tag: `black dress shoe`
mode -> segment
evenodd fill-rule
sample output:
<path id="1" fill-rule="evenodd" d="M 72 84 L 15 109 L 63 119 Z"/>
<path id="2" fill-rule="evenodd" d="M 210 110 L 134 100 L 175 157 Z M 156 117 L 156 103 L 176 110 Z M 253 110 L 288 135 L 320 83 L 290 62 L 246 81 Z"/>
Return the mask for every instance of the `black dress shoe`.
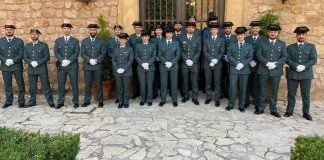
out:
<path id="1" fill-rule="evenodd" d="M 270 114 L 276 117 L 280 118 L 282 116 L 277 112 L 271 112 Z"/>
<path id="2" fill-rule="evenodd" d="M 152 102 L 148 102 L 148 106 L 152 106 Z"/>
<path id="3" fill-rule="evenodd" d="M 74 108 L 78 108 L 79 106 L 78 102 L 77 104 L 76 102 L 74 105 Z"/>
<path id="4" fill-rule="evenodd" d="M 245 108 L 239 108 L 239 111 L 243 113 L 244 111 L 245 113 Z"/>
<path id="5" fill-rule="evenodd" d="M 218 101 L 216 101 L 215 104 L 216 107 L 219 107 L 220 106 L 220 102 Z"/>
<path id="6" fill-rule="evenodd" d="M 19 103 L 19 108 L 25 108 L 25 104 L 23 103 Z"/>
<path id="7" fill-rule="evenodd" d="M 117 99 L 116 98 L 115 103 L 119 103 L 119 100 Z"/>
<path id="8" fill-rule="evenodd" d="M 140 104 L 140 106 L 143 106 L 145 103 L 141 101 Z"/>
<path id="9" fill-rule="evenodd" d="M 98 107 L 98 108 L 102 108 L 103 106 L 103 102 L 99 102 Z"/>
<path id="10" fill-rule="evenodd" d="M 303 117 L 308 120 L 311 121 L 312 121 L 312 116 L 311 118 L 310 114 L 303 114 Z"/>
<path id="11" fill-rule="evenodd" d="M 123 104 L 119 104 L 118 107 L 119 109 L 123 108 Z"/>
<path id="12" fill-rule="evenodd" d="M 256 110 L 254 113 L 254 114 L 259 115 L 264 113 L 264 111 Z"/>
<path id="13" fill-rule="evenodd" d="M 176 107 L 178 106 L 178 103 L 177 102 L 173 102 L 173 106 Z"/>
<path id="14" fill-rule="evenodd" d="M 199 101 L 197 99 L 193 99 L 192 101 L 195 105 L 199 105 Z"/>
<path id="15" fill-rule="evenodd" d="M 3 108 L 7 108 L 13 104 L 5 104 L 1 107 Z"/>
<path id="16" fill-rule="evenodd" d="M 82 104 L 82 107 L 86 107 L 91 104 L 88 102 L 86 102 Z"/>
<path id="17" fill-rule="evenodd" d="M 63 104 L 57 104 L 56 109 L 59 109 L 65 105 Z"/>
<path id="18" fill-rule="evenodd" d="M 55 108 L 55 105 L 53 104 L 48 105 L 52 108 Z"/>
<path id="19" fill-rule="evenodd" d="M 184 103 L 190 99 L 188 98 L 183 98 L 181 102 Z"/>
<path id="20" fill-rule="evenodd" d="M 211 99 L 207 99 L 205 102 L 205 104 L 209 104 L 211 101 Z"/>
<path id="21" fill-rule="evenodd" d="M 129 108 L 129 104 L 124 104 L 124 108 Z"/>
<path id="22" fill-rule="evenodd" d="M 292 113 L 286 112 L 284 115 L 284 117 L 289 117 L 293 115 Z"/>
<path id="23" fill-rule="evenodd" d="M 161 107 L 163 107 L 165 103 L 166 102 L 160 102 L 159 105 Z"/>
<path id="24" fill-rule="evenodd" d="M 229 110 L 233 109 L 233 107 L 228 106 L 225 108 L 227 111 L 231 111 Z"/>

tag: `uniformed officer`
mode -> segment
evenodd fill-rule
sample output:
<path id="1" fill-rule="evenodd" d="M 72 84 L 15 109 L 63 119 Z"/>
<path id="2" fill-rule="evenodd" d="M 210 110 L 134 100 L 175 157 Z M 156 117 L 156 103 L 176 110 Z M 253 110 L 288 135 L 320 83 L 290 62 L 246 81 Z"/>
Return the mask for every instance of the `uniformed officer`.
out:
<path id="1" fill-rule="evenodd" d="M 119 43 L 119 37 L 118 39 L 119 34 L 123 31 L 123 27 L 120 25 L 116 25 L 112 28 L 114 29 L 113 31 L 114 33 L 113 38 L 108 41 L 107 46 L 107 54 L 111 59 L 112 55 L 113 49 L 118 47 Z"/>
<path id="2" fill-rule="evenodd" d="M 253 98 L 254 102 L 255 108 L 258 108 L 258 98 L 259 94 L 258 89 L 259 89 L 258 84 L 258 77 L 257 70 L 258 66 L 258 61 L 256 57 L 257 47 L 260 42 L 265 40 L 265 37 L 261 36 L 260 34 L 261 26 L 260 28 L 261 22 L 259 21 L 252 21 L 250 24 L 251 29 L 250 27 L 251 35 L 247 37 L 246 36 L 245 42 L 251 44 L 253 48 L 253 59 L 250 63 L 251 73 L 249 77 L 248 83 L 246 100 L 245 107 L 246 108 L 249 106 L 250 102 L 249 98 L 250 96 Z"/>
<path id="3" fill-rule="evenodd" d="M 155 66 L 154 61 L 155 63 L 156 55 L 156 45 L 152 43 L 149 42 L 150 34 L 150 32 L 146 30 L 142 30 L 141 36 L 143 43 L 139 44 L 136 45 L 135 54 L 135 58 L 137 62 L 138 66 L 137 67 L 137 72 L 140 84 L 140 93 L 141 95 L 140 106 L 143 106 L 147 101 L 148 106 L 152 106 L 153 92 L 153 85 Z"/>
<path id="4" fill-rule="evenodd" d="M 158 91 L 160 87 L 160 77 L 159 64 L 158 53 L 159 47 L 161 43 L 161 42 L 165 41 L 165 37 L 163 37 L 163 27 L 159 24 L 158 23 L 155 27 L 155 37 L 151 39 L 150 38 L 151 43 L 155 44 L 156 48 L 156 60 L 154 61 L 155 65 L 154 77 L 153 84 L 153 99 L 156 99 L 158 96 Z"/>
<path id="5" fill-rule="evenodd" d="M 23 77 L 23 67 L 22 63 L 24 48 L 24 43 L 21 39 L 14 36 L 14 31 L 16 28 L 13 24 L 8 24 L 4 26 L 5 30 L 5 37 L 4 37 L 0 39 L 0 56 L 2 76 L 3 76 L 6 99 L 5 103 L 2 107 L 2 108 L 6 108 L 12 105 L 13 101 L 12 81 L 12 77 L 14 74 L 16 81 L 19 90 L 18 97 L 18 101 L 20 109 L 21 108 L 25 107 L 25 87 Z"/>
<path id="6" fill-rule="evenodd" d="M 161 88 L 161 101 L 159 104 L 160 108 L 161 107 L 165 104 L 166 100 L 168 81 L 168 77 L 170 77 L 171 81 L 171 94 L 174 108 L 178 106 L 177 97 L 177 93 L 178 73 L 178 68 L 179 70 L 178 62 L 180 58 L 180 49 L 178 41 L 172 40 L 173 34 L 173 29 L 171 28 L 167 28 L 165 29 L 166 37 L 166 41 L 162 42 L 159 48 L 159 52 L 158 52 L 160 63 L 160 68 Z"/>
<path id="7" fill-rule="evenodd" d="M 53 100 L 51 88 L 49 83 L 47 63 L 50 59 L 49 49 L 47 44 L 39 41 L 39 35 L 42 33 L 37 29 L 31 29 L 30 33 L 31 35 L 32 42 L 26 44 L 24 51 L 24 60 L 28 65 L 28 73 L 30 97 L 27 107 L 31 107 L 36 105 L 36 93 L 38 76 L 40 78 L 41 82 L 41 88 L 49 106 L 53 108 L 55 107 Z"/>
<path id="8" fill-rule="evenodd" d="M 218 19 L 218 17 L 212 14 L 208 17 L 208 25 L 202 32 L 202 38 L 203 42 L 204 40 L 209 38 L 211 37 L 211 33 L 210 29 L 211 29 L 209 26 L 211 24 L 219 24 Z M 221 34 L 220 33 L 220 29 L 218 29 L 218 33 L 217 34 L 220 39 Z"/>
<path id="9" fill-rule="evenodd" d="M 221 97 L 225 97 L 228 98 L 229 96 L 229 65 L 227 57 L 227 50 L 231 43 L 237 43 L 237 41 L 236 36 L 232 34 L 232 26 L 234 25 L 233 23 L 229 21 L 230 22 L 224 22 L 222 26 L 224 33 L 220 34 L 220 37 L 224 37 L 225 39 L 225 51 L 223 59 L 222 75 L 221 86 Z"/>
<path id="10" fill-rule="evenodd" d="M 309 113 L 310 105 L 310 95 L 311 81 L 314 77 L 313 74 L 313 70 L 312 66 L 317 63 L 317 53 L 314 44 L 308 43 L 306 40 L 309 29 L 305 26 L 301 26 L 296 28 L 294 32 L 297 38 L 297 43 L 292 44 L 287 47 L 287 63 L 289 66 L 287 81 L 288 87 L 288 103 L 286 111 L 284 115 L 285 117 L 289 117 L 293 115 L 295 104 L 295 98 L 297 89 L 300 84 L 300 90 L 302 98 L 303 105 L 302 107 L 303 117 L 311 121 L 312 119 Z"/>
<path id="11" fill-rule="evenodd" d="M 279 86 L 281 76 L 283 72 L 282 70 L 287 58 L 286 43 L 278 39 L 279 32 L 281 29 L 279 25 L 275 24 L 272 24 L 267 27 L 268 40 L 262 41 L 259 45 L 257 52 L 257 58 L 260 63 L 258 67 L 259 83 L 260 91 L 259 104 L 259 108 L 255 112 L 255 114 L 263 114 L 265 107 L 265 99 L 267 92 L 268 81 L 269 82 L 270 88 L 270 109 L 271 115 L 277 117 L 281 117 L 277 110 L 277 97 Z"/>
<path id="12" fill-rule="evenodd" d="M 90 104 L 91 98 L 91 91 L 92 83 L 93 79 L 94 79 L 96 83 L 97 93 L 98 107 L 103 107 L 103 100 L 102 81 L 102 77 L 103 61 L 105 57 L 106 53 L 105 41 L 102 39 L 97 37 L 97 31 L 99 27 L 96 23 L 92 23 L 88 25 L 88 27 L 90 36 L 82 40 L 81 47 L 81 56 L 83 59 L 83 65 L 85 81 L 85 91 L 84 102 L 82 106 L 82 107 L 86 107 Z"/>
<path id="13" fill-rule="evenodd" d="M 113 53 L 112 60 L 113 70 L 116 83 L 117 96 L 119 101 L 118 109 L 119 108 L 128 108 L 129 106 L 129 91 L 131 79 L 132 73 L 133 75 L 132 69 L 132 65 L 134 58 L 133 50 L 132 47 L 126 46 L 127 42 L 128 34 L 126 33 L 120 33 L 119 38 L 119 47 L 113 49 Z"/>
<path id="14" fill-rule="evenodd" d="M 60 26 L 62 27 L 63 37 L 61 37 L 57 38 L 55 42 L 54 49 L 55 56 L 57 59 L 57 65 L 56 63 L 58 70 L 57 76 L 58 82 L 58 100 L 56 108 L 59 109 L 64 106 L 65 96 L 65 87 L 67 76 L 69 76 L 72 88 L 74 108 L 80 107 L 79 106 L 79 102 L 78 79 L 78 70 L 79 66 L 78 59 L 79 53 L 80 51 L 79 40 L 75 38 L 70 35 L 72 26 L 70 23 L 64 23 Z"/>
<path id="15" fill-rule="evenodd" d="M 174 26 L 173 27 L 174 31 L 173 40 L 179 41 L 179 38 L 184 34 L 185 30 L 183 27 L 182 22 L 178 20 L 174 22 Z"/>
<path id="16" fill-rule="evenodd" d="M 203 59 L 203 64 L 205 79 L 205 83 L 206 99 L 205 104 L 209 104 L 211 102 L 212 94 L 212 88 L 211 90 L 212 85 L 211 83 L 213 78 L 214 80 L 215 94 L 215 106 L 218 107 L 220 106 L 221 92 L 221 82 L 222 64 L 223 66 L 222 58 L 225 51 L 225 43 L 224 39 L 218 36 L 218 31 L 219 25 L 216 23 L 211 23 L 208 27 L 211 33 L 209 38 L 205 39 L 203 47 L 204 58 Z"/>
<path id="17" fill-rule="evenodd" d="M 245 106 L 247 85 L 250 72 L 250 67 L 249 65 L 253 58 L 253 49 L 251 44 L 245 43 L 245 32 L 248 30 L 244 27 L 237 27 L 235 31 L 236 35 L 238 41 L 235 43 L 231 43 L 228 48 L 227 55 L 228 53 L 229 67 L 229 80 L 230 84 L 229 91 L 229 100 L 228 105 L 225 110 L 230 110 L 234 108 L 236 99 L 237 89 L 239 87 L 240 98 L 239 101 L 239 109 L 241 112 L 245 112 Z"/>
<path id="18" fill-rule="evenodd" d="M 182 85 L 183 92 L 183 96 L 182 103 L 185 103 L 188 99 L 189 101 L 189 83 L 191 84 L 192 88 L 192 101 L 195 105 L 199 105 L 198 96 L 199 91 L 198 87 L 199 67 L 199 60 L 201 52 L 201 39 L 199 33 L 195 34 L 196 24 L 195 22 L 188 22 L 186 26 L 186 35 L 182 36 L 179 40 L 181 53 L 181 70 L 183 86 Z"/>
<path id="19" fill-rule="evenodd" d="M 202 30 L 196 27 L 194 32 L 194 36 L 195 36 L 199 37 L 200 40 L 202 36 Z M 189 16 L 188 18 L 188 22 L 193 22 L 197 24 L 196 20 L 198 19 L 194 16 Z M 184 31 L 187 32 L 187 30 Z"/>
<path id="20" fill-rule="evenodd" d="M 133 22 L 134 31 L 135 33 L 131 35 L 130 34 L 129 41 L 134 51 L 135 49 L 137 44 L 143 43 L 142 42 L 141 35 L 142 29 L 143 31 L 142 23 L 138 21 L 134 21 L 136 22 Z M 134 99 L 138 97 L 140 94 L 139 81 L 137 75 L 138 74 L 134 74 L 133 77 L 132 81 L 133 85 L 133 94 L 132 98 Z M 136 72 L 137 68 L 137 63 L 135 60 L 132 65 L 133 73 L 137 73 Z"/>

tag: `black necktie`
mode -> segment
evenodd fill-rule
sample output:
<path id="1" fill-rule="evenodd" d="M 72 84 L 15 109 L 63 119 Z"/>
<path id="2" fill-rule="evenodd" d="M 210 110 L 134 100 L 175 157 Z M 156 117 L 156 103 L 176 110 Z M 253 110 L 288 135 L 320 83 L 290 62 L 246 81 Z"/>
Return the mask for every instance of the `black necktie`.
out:
<path id="1" fill-rule="evenodd" d="M 226 39 L 229 40 L 230 36 L 226 36 Z"/>
<path id="2" fill-rule="evenodd" d="M 243 43 L 239 43 L 239 49 L 241 49 L 243 45 Z"/>
<path id="3" fill-rule="evenodd" d="M 276 43 L 273 41 L 271 41 L 271 44 L 274 45 Z"/>
<path id="4" fill-rule="evenodd" d="M 253 41 L 254 41 L 258 38 L 255 37 L 253 37 Z"/>
<path id="5" fill-rule="evenodd" d="M 299 42 L 298 47 L 299 49 L 304 45 L 300 43 Z"/>

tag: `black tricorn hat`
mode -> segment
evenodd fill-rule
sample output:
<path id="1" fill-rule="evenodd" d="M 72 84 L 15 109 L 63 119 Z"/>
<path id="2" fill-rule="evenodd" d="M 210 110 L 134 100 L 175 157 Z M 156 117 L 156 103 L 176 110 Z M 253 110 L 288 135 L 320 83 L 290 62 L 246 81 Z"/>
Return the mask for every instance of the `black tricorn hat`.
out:
<path id="1" fill-rule="evenodd" d="M 139 21 L 135 21 L 131 24 L 134 26 L 144 26 L 141 24 L 143 23 Z"/>
<path id="2" fill-rule="evenodd" d="M 250 24 L 251 27 L 260 26 L 261 25 L 261 21 L 252 21 Z"/>
<path id="3" fill-rule="evenodd" d="M 90 24 L 86 27 L 89 28 L 101 28 L 96 24 Z"/>
<path id="4" fill-rule="evenodd" d="M 9 28 L 16 29 L 15 25 L 5 25 L 4 28 Z"/>
<path id="5" fill-rule="evenodd" d="M 222 28 L 226 27 L 230 27 L 234 25 L 233 23 L 229 21 L 230 22 L 224 22 L 222 26 L 224 27 Z"/>
<path id="6" fill-rule="evenodd" d="M 73 28 L 72 24 L 68 23 L 63 23 L 61 26 L 62 28 L 65 27 Z"/>
<path id="7" fill-rule="evenodd" d="M 299 34 L 304 33 L 308 33 L 306 32 L 310 31 L 308 27 L 304 26 L 299 26 L 301 27 L 296 27 L 296 30 L 295 28 L 294 33 Z"/>
<path id="8" fill-rule="evenodd" d="M 141 36 L 150 36 L 150 32 L 148 30 L 144 30 L 141 32 Z"/>
<path id="9" fill-rule="evenodd" d="M 120 25 L 114 25 L 113 29 L 120 28 L 118 29 L 122 29 L 124 28 Z"/>
<path id="10" fill-rule="evenodd" d="M 238 34 L 242 34 L 246 32 L 247 30 L 247 28 L 245 27 L 238 27 L 235 29 L 235 33 Z"/>
<path id="11" fill-rule="evenodd" d="M 179 20 L 177 20 L 173 23 L 176 24 L 181 24 L 183 23 Z"/>
<path id="12" fill-rule="evenodd" d="M 173 28 L 169 27 L 167 27 L 164 32 L 167 33 L 173 33 L 174 29 L 173 31 Z"/>
<path id="13" fill-rule="evenodd" d="M 127 33 L 121 33 L 117 36 L 121 39 L 127 39 L 129 37 Z"/>
<path id="14" fill-rule="evenodd" d="M 269 26 L 268 24 L 267 30 L 270 31 L 280 31 L 281 29 L 281 27 L 277 24 L 270 24 Z"/>
<path id="15" fill-rule="evenodd" d="M 208 17 L 208 21 L 211 21 L 218 20 L 218 17 L 214 15 L 212 15 Z"/>
<path id="16" fill-rule="evenodd" d="M 41 34 L 41 32 L 37 29 L 31 29 L 30 32 L 30 34 L 33 33 Z"/>
<path id="17" fill-rule="evenodd" d="M 191 26 L 196 27 L 196 23 L 194 22 L 187 22 L 186 25 L 187 27 Z"/>
<path id="18" fill-rule="evenodd" d="M 217 23 L 212 23 L 207 26 L 210 28 L 219 28 L 219 24 Z"/>

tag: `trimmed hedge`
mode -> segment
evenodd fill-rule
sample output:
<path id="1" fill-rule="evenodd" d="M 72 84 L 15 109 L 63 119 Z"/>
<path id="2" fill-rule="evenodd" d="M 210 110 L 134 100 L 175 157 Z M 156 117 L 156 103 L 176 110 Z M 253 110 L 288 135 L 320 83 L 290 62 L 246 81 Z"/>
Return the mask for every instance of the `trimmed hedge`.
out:
<path id="1" fill-rule="evenodd" d="M 19 130 L 11 129 L 4 127 L 0 127 L 0 160 L 57 160 L 61 159 L 68 160 L 74 160 L 76 156 L 79 151 L 80 135 L 78 133 L 77 135 L 67 134 L 54 135 L 35 133 L 29 133 L 23 130 Z"/>
<path id="2" fill-rule="evenodd" d="M 309 137 L 303 136 L 298 136 L 295 140 L 295 146 L 291 148 L 291 160 L 324 160 L 324 137 L 316 136 Z"/>

